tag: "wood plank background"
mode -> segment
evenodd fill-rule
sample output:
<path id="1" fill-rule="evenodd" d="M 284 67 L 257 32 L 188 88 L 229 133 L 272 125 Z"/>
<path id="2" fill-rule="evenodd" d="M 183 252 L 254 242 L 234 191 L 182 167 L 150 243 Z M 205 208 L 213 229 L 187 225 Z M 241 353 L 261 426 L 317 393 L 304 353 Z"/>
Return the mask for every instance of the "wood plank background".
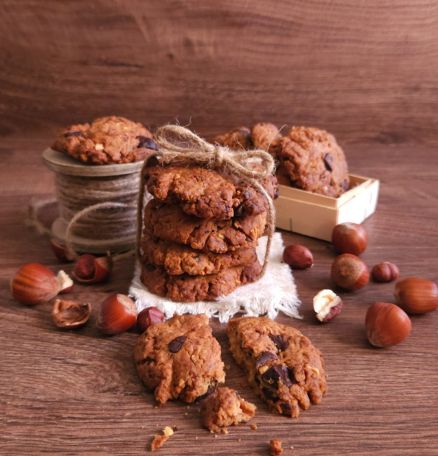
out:
<path id="1" fill-rule="evenodd" d="M 124 115 L 151 125 L 178 120 L 207 135 L 238 125 L 267 118 L 279 124 L 312 124 L 330 129 L 344 141 L 415 142 L 436 141 L 438 124 L 438 2 L 434 0 L 219 0 L 210 2 L 190 0 L 43 0 L 1 0 L 0 5 L 0 134 L 8 135 L 30 131 L 46 131 L 49 138 L 59 126 L 111 113 Z"/>

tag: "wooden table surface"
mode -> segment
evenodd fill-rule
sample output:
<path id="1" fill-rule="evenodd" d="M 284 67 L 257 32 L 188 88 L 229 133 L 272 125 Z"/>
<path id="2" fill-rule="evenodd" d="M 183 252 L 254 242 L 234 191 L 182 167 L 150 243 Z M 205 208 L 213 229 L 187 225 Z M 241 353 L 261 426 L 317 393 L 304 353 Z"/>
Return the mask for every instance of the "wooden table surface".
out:
<path id="1" fill-rule="evenodd" d="M 222 345 L 225 362 L 230 365 L 226 382 L 258 405 L 256 432 L 245 425 L 231 428 L 228 435 L 215 436 L 200 428 L 197 407 L 172 402 L 155 409 L 151 394 L 146 392 L 136 374 L 131 354 L 137 335 L 133 332 L 111 337 L 101 337 L 91 321 L 83 330 L 60 332 L 51 323 L 49 304 L 28 308 L 11 299 L 8 282 L 22 263 L 35 261 L 59 268 L 46 239 L 24 224 L 30 197 L 50 194 L 53 190 L 52 175 L 42 164 L 39 153 L 47 143 L 47 138 L 23 138 L 3 138 L 1 144 L 0 197 L 0 453 L 6 455 L 49 454 L 143 454 L 153 434 L 168 424 L 179 429 L 158 454 L 181 455 L 266 455 L 269 438 L 280 438 L 283 442 L 286 455 L 438 455 L 438 312 L 413 318 L 413 332 L 409 339 L 399 346 L 384 350 L 370 348 L 364 336 L 364 318 L 367 307 L 373 301 L 392 301 L 393 284 L 371 284 L 358 292 L 342 294 L 346 307 L 337 319 L 326 325 L 316 324 L 311 308 L 312 297 L 318 290 L 330 286 L 329 269 L 334 255 L 328 243 L 296 235 L 284 234 L 285 241 L 305 243 L 314 253 L 315 267 L 294 273 L 302 303 L 303 320 L 293 320 L 280 315 L 279 321 L 297 327 L 322 350 L 327 364 L 329 391 L 322 404 L 312 407 L 295 420 L 272 414 L 247 386 L 244 375 L 230 358 L 223 326 L 213 321 L 214 330 Z M 431 145 L 349 144 L 347 151 L 352 172 L 381 179 L 381 193 L 377 213 L 365 223 L 371 241 L 363 257 L 369 267 L 382 260 L 393 260 L 400 268 L 402 276 L 415 275 L 438 280 L 438 155 Z M 127 292 L 133 266 L 128 260 L 116 265 L 113 279 L 103 287 L 75 287 L 74 295 L 91 301 L 95 307 L 109 291 Z"/>

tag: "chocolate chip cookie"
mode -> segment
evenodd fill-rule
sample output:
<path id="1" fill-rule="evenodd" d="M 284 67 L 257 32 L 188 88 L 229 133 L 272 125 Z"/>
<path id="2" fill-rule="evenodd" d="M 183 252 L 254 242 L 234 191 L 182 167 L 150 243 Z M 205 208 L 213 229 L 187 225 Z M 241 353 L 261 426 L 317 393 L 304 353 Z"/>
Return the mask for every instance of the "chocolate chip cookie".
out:
<path id="1" fill-rule="evenodd" d="M 219 433 L 227 433 L 227 427 L 247 422 L 255 415 L 256 409 L 255 405 L 245 400 L 233 389 L 226 387 L 218 387 L 214 392 L 209 395 L 202 401 L 201 408 L 201 424 L 212 432 Z"/>
<path id="2" fill-rule="evenodd" d="M 139 376 L 147 388 L 154 391 L 155 398 L 159 404 L 163 404 L 169 400 L 179 400 L 190 403 L 210 392 L 220 383 L 225 381 L 224 365 L 221 359 L 221 349 L 219 344 L 212 334 L 212 330 L 205 315 L 183 315 L 174 317 L 162 323 L 151 325 L 138 339 L 134 349 L 134 358 Z"/>
<path id="3" fill-rule="evenodd" d="M 276 141 L 281 138 L 280 132 L 276 125 L 268 122 L 260 122 L 255 124 L 252 128 L 251 133 L 252 140 L 254 148 L 261 149 L 267 151 L 271 153 L 275 148 Z"/>
<path id="4" fill-rule="evenodd" d="M 148 191 L 158 200 L 162 202 L 178 204 L 185 213 L 202 218 L 228 219 L 236 215 L 255 215 L 267 210 L 267 203 L 265 197 L 259 192 L 248 184 L 233 183 L 232 178 L 223 175 L 214 170 L 200 167 L 164 166 L 152 166 L 146 168 L 144 172 Z M 275 177 L 271 176 L 265 179 L 265 187 L 272 198 L 274 197 L 277 189 L 275 185 Z"/>
<path id="5" fill-rule="evenodd" d="M 96 119 L 91 123 L 73 125 L 65 129 L 58 137 L 52 146 L 54 150 L 65 153 L 76 159 L 88 164 L 99 165 L 126 163 L 143 160 L 157 148 L 150 131 L 141 124 L 134 122 L 122 117 L 110 116 Z"/>
<path id="6" fill-rule="evenodd" d="M 156 200 L 151 200 L 144 209 L 144 232 L 156 238 L 189 246 L 194 249 L 208 251 L 215 253 L 224 253 L 243 248 L 255 247 L 259 237 L 263 235 L 266 224 L 266 213 L 223 220 L 203 219 L 186 214 L 177 205 L 163 204 Z"/>
<path id="7" fill-rule="evenodd" d="M 246 370 L 249 382 L 274 411 L 287 416 L 298 417 L 300 412 L 300 407 L 304 410 L 308 409 L 311 403 L 319 404 L 327 389 L 324 361 L 319 350 L 314 347 L 308 338 L 295 328 L 277 323 L 266 317 L 243 317 L 230 320 L 227 329 L 231 351 L 237 363 Z"/>
<path id="8" fill-rule="evenodd" d="M 309 191 L 337 198 L 349 188 L 349 181 L 348 168 L 344 153 L 333 135 L 323 130 L 307 127 L 293 127 L 286 136 L 281 139 L 278 151 L 278 157 L 283 168 L 289 177 L 291 184 L 296 187 Z"/>
<path id="9" fill-rule="evenodd" d="M 200 276 L 191 276 L 186 274 L 178 276 L 172 276 L 168 274 L 161 268 L 156 266 L 145 264 L 142 265 L 141 281 L 149 291 L 157 295 L 169 298 L 174 301 L 181 302 L 213 301 L 222 296 L 227 295 L 240 286 L 257 280 L 260 276 L 262 268 L 259 262 L 257 261 L 244 265 L 232 267 L 215 274 Z"/>
<path id="10" fill-rule="evenodd" d="M 187 274 L 192 276 L 201 275 L 214 274 L 231 267 L 252 263 L 257 259 L 255 248 L 245 248 L 222 254 L 217 254 L 210 252 L 203 252 L 194 250 L 189 247 L 151 237 L 146 231 L 141 238 L 141 258 L 144 263 L 162 267 L 167 274 L 172 275 L 178 275 Z"/>

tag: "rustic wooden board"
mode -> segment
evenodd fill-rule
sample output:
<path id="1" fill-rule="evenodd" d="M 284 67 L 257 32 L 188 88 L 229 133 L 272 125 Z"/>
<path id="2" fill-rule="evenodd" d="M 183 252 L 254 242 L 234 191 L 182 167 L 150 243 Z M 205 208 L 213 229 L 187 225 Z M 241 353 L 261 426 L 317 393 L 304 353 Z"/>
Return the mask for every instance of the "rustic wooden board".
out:
<path id="1" fill-rule="evenodd" d="M 116 0 L 70 1 L 48 0 L 3 0 L 0 24 L 0 135 L 33 129 L 53 131 L 63 125 L 114 113 L 156 125 L 177 119 L 183 124 L 190 123 L 201 134 L 217 133 L 234 126 L 265 119 L 282 124 L 312 124 L 332 130 L 343 142 L 366 140 L 389 142 L 436 140 L 438 93 L 438 2 L 431 0 L 300 0 L 221 0 L 202 2 L 194 0 L 164 1 Z"/>
<path id="2" fill-rule="evenodd" d="M 388 455 L 393 456 L 436 455 L 438 451 L 438 312 L 414 319 L 412 336 L 403 344 L 388 350 L 371 349 L 365 341 L 363 324 L 366 305 L 376 300 L 391 300 L 393 284 L 373 284 L 354 294 L 342 294 L 346 304 L 343 313 L 329 325 L 321 326 L 314 321 L 311 309 L 311 298 L 319 290 L 330 285 L 328 273 L 333 254 L 329 243 L 285 233 L 285 241 L 304 243 L 314 252 L 315 266 L 311 270 L 294 272 L 302 301 L 304 320 L 278 319 L 301 329 L 324 352 L 329 378 L 329 392 L 322 404 L 313 407 L 296 420 L 273 415 L 247 386 L 243 374 L 230 358 L 223 327 L 214 322 L 214 329 L 223 347 L 225 360 L 229 367 L 226 382 L 258 405 L 256 432 L 245 425 L 230 429 L 229 435 L 215 437 L 199 427 L 197 408 L 173 403 L 154 409 L 152 396 L 144 390 L 137 377 L 132 360 L 132 348 L 136 338 L 135 332 L 112 337 L 101 337 L 94 327 L 94 320 L 85 328 L 76 332 L 60 332 L 51 324 L 49 304 L 33 308 L 24 307 L 11 299 L 7 283 L 17 267 L 26 261 L 37 261 L 59 268 L 45 240 L 23 224 L 30 195 L 40 195 L 52 192 L 51 175 L 35 152 L 43 149 L 48 139 L 29 138 L 3 139 L 0 145 L 2 160 L 0 171 L 0 351 L 0 453 L 6 455 L 41 454 L 143 455 L 152 433 L 166 425 L 178 426 L 178 430 L 159 454 L 176 455 L 267 455 L 267 441 L 274 437 L 282 439 L 287 450 L 284 455 Z M 415 274 L 437 280 L 438 252 L 437 208 L 438 204 L 438 156 L 433 147 L 416 146 L 414 155 L 411 146 L 372 146 L 364 143 L 347 150 L 353 172 L 378 178 L 382 183 L 378 211 L 365 224 L 370 236 L 370 247 L 363 257 L 369 266 L 385 258 L 398 264 L 403 275 Z M 107 292 L 127 290 L 133 266 L 127 261 L 117 265 L 112 282 L 100 287 L 76 287 L 74 295 L 97 306 Z"/>

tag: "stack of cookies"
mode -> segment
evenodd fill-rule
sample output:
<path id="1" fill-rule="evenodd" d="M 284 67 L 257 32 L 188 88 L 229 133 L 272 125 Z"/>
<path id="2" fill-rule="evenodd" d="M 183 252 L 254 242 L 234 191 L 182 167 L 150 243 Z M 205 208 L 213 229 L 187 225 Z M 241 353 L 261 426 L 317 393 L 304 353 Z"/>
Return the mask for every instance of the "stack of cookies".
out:
<path id="1" fill-rule="evenodd" d="M 268 203 L 263 195 L 248 184 L 238 183 L 234 177 L 201 167 L 161 166 L 155 162 L 144 170 L 147 189 L 153 197 L 144 209 L 142 235 L 140 247 L 142 272 L 140 281 L 153 293 L 180 302 L 211 301 L 228 294 L 241 285 L 258 280 L 262 269 L 256 254 L 257 239 L 264 234 L 267 220 Z M 272 198 L 276 198 L 278 188 L 275 176 L 270 176 L 264 179 L 263 185 Z"/>

